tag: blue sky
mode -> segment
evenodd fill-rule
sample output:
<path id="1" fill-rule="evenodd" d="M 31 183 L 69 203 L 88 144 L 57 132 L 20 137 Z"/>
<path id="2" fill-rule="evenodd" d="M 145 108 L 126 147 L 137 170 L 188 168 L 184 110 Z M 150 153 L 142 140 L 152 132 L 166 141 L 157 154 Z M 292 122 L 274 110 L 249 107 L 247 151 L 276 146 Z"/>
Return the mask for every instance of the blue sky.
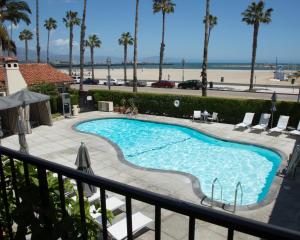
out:
<path id="1" fill-rule="evenodd" d="M 252 37 L 253 27 L 241 22 L 241 14 L 251 2 L 250 0 L 211 0 L 211 14 L 218 16 L 218 24 L 213 30 L 211 37 L 209 52 L 209 62 L 223 61 L 236 62 L 240 61 L 250 62 L 251 57 Z M 292 63 L 300 62 L 300 47 L 299 14 L 300 0 L 266 0 L 267 7 L 274 8 L 272 24 L 262 25 L 260 29 L 257 57 L 259 62 L 274 62 L 276 57 L 282 62 Z M 205 0 L 173 0 L 176 4 L 175 13 L 167 16 L 166 31 L 166 47 L 165 54 L 167 58 L 185 59 L 198 62 L 202 61 L 203 38 L 204 28 L 202 21 L 205 9 Z M 88 0 L 87 11 L 87 34 L 98 34 L 103 44 L 101 48 L 96 50 L 95 55 L 106 56 L 123 57 L 123 48 L 119 46 L 117 41 L 121 33 L 127 31 L 134 32 L 135 0 Z M 46 18 L 53 17 L 58 21 L 58 28 L 51 35 L 51 51 L 57 53 L 68 54 L 68 38 L 69 32 L 61 21 L 67 10 L 78 11 L 81 18 L 83 5 L 82 0 L 40 0 L 40 26 L 42 50 L 46 50 L 46 40 L 47 33 L 42 25 Z M 152 0 L 140 0 L 139 44 L 138 49 L 140 59 L 159 55 L 162 19 L 161 14 L 152 14 Z M 14 40 L 18 35 L 25 27 L 35 32 L 35 0 L 28 0 L 32 10 L 32 24 L 27 27 L 22 24 L 14 30 Z M 79 26 L 75 31 L 75 54 L 79 55 Z M 35 39 L 30 44 L 30 49 L 35 49 Z M 17 46 L 23 47 L 24 43 L 17 40 Z M 129 48 L 129 56 L 132 57 L 133 48 Z"/>

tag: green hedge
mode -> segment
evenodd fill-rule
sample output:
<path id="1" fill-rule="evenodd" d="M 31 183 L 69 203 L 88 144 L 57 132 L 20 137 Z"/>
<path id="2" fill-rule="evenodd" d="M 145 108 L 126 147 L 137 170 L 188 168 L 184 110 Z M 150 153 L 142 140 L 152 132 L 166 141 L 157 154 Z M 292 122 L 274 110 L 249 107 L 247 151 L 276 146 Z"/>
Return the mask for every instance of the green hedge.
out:
<path id="1" fill-rule="evenodd" d="M 90 90 L 96 105 L 98 101 L 114 101 L 114 106 L 121 105 L 121 100 L 133 98 L 138 108 L 140 113 L 183 118 L 190 118 L 194 110 L 206 110 L 209 112 L 218 112 L 220 121 L 225 123 L 234 124 L 242 121 L 245 113 L 248 112 L 252 112 L 256 113 L 255 116 L 254 123 L 258 123 L 261 112 L 270 112 L 271 104 L 270 100 L 238 99 L 190 96 L 165 94 L 141 93 L 134 93 L 119 91 L 97 90 Z M 289 125 L 296 127 L 300 118 L 300 103 L 292 102 L 285 102 L 281 101 L 276 103 L 277 111 L 274 115 L 274 122 L 276 125 L 279 115 L 289 115 L 290 117 Z M 177 109 L 174 105 L 174 100 L 180 100 L 180 105 Z"/>

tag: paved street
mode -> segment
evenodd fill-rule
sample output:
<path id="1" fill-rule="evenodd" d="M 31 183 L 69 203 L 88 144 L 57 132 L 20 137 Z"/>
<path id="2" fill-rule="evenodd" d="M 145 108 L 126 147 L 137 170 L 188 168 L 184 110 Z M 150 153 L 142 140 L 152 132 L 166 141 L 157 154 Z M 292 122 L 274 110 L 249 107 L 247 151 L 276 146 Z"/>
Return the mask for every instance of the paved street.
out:
<path id="1" fill-rule="evenodd" d="M 287 92 L 292 92 L 287 94 L 286 92 L 286 88 L 267 89 L 262 92 L 264 90 L 261 88 L 258 90 L 261 92 L 250 92 L 252 93 L 246 91 L 245 87 L 232 87 L 229 91 L 229 87 L 227 84 L 226 87 L 219 87 L 218 85 L 218 90 L 212 90 L 208 89 L 208 96 L 217 97 L 237 98 L 258 99 L 264 99 L 268 100 L 272 97 L 273 90 L 284 92 L 277 95 L 277 99 L 280 101 L 297 101 L 298 97 L 297 93 L 300 90 L 296 89 L 294 91 L 292 95 L 293 89 L 289 88 Z M 201 90 L 191 90 L 172 88 L 174 89 L 161 88 L 139 87 L 137 92 L 160 93 L 164 93 L 173 94 L 201 96 Z M 84 90 L 97 89 L 108 89 L 108 87 L 103 85 L 84 85 Z M 133 87 L 119 86 L 112 86 L 111 89 L 114 90 L 118 90 L 131 92 Z M 78 89 L 79 85 L 72 85 L 72 87 Z"/>

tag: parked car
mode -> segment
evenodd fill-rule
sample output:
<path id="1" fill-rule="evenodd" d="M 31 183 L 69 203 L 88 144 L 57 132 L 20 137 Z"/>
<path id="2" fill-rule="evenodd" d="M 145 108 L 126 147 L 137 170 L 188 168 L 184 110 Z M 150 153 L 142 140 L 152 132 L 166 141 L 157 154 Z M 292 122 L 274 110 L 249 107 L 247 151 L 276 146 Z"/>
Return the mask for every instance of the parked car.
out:
<path id="1" fill-rule="evenodd" d="M 80 76 L 72 76 L 72 77 L 74 81 L 73 83 L 78 84 L 80 83 Z"/>
<path id="2" fill-rule="evenodd" d="M 89 78 L 87 80 L 86 78 L 83 82 L 83 84 L 88 85 L 97 85 L 98 83 L 98 81 L 97 80 L 93 80 Z"/>
<path id="3" fill-rule="evenodd" d="M 124 81 L 123 80 L 119 80 L 114 78 L 111 78 L 110 81 L 110 85 L 113 86 L 120 86 L 124 85 Z M 108 80 L 105 80 L 107 81 L 103 81 L 105 82 L 102 84 L 107 85 L 108 85 Z"/>
<path id="4" fill-rule="evenodd" d="M 179 83 L 178 86 L 179 89 L 190 89 L 199 90 L 202 86 L 202 84 L 200 80 L 187 80 L 187 81 Z"/>
<path id="5" fill-rule="evenodd" d="M 174 88 L 175 86 L 175 82 L 171 81 L 167 81 L 163 80 L 165 81 L 159 81 L 151 84 L 151 87 L 158 88 Z"/>
<path id="6" fill-rule="evenodd" d="M 137 86 L 140 87 L 146 87 L 147 86 L 147 82 L 142 80 L 138 80 L 137 82 Z M 131 86 L 132 88 L 133 84 L 133 80 L 128 80 L 130 81 L 127 81 L 125 85 L 127 86 Z"/>

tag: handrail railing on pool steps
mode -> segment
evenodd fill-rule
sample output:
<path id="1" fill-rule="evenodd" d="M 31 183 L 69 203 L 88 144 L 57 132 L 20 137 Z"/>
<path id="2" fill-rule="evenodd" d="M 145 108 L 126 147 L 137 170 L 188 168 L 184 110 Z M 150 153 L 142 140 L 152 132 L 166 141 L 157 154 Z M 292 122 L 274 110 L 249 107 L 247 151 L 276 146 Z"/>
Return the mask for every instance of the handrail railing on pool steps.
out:
<path id="1" fill-rule="evenodd" d="M 238 191 L 240 188 L 241 194 L 241 203 L 242 205 L 243 191 L 242 187 L 241 182 L 238 182 L 236 186 L 235 193 L 234 204 L 234 208 L 233 210 L 234 214 L 236 210 L 237 198 Z"/>
<path id="2" fill-rule="evenodd" d="M 222 185 L 218 179 L 219 178 L 215 178 L 212 184 L 211 199 L 211 207 L 213 207 L 214 197 L 214 188 L 216 183 L 218 183 L 221 189 L 221 198 L 220 200 L 222 203 L 222 194 L 223 190 L 222 189 L 223 189 Z"/>

